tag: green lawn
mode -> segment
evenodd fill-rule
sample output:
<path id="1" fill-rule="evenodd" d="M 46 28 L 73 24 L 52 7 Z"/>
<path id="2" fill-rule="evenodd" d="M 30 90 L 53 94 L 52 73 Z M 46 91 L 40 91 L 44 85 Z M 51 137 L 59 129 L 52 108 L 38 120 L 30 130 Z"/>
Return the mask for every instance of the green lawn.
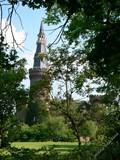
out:
<path id="1" fill-rule="evenodd" d="M 12 147 L 21 148 L 36 149 L 40 149 L 44 147 L 50 148 L 51 147 L 55 147 L 53 148 L 61 152 L 68 152 L 72 150 L 77 147 L 77 142 L 54 142 L 48 141 L 50 142 L 15 142 L 11 144 Z"/>

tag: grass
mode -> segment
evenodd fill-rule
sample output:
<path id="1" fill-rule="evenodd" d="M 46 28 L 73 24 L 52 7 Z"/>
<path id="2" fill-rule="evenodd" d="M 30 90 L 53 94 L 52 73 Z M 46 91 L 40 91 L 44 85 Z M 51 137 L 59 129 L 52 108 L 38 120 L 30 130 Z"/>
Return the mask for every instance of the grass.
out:
<path id="1" fill-rule="evenodd" d="M 41 149 L 45 147 L 47 148 L 54 147 L 54 149 L 61 152 L 61 153 L 68 152 L 69 152 L 77 147 L 77 142 L 53 142 L 50 141 L 46 142 L 14 142 L 10 145 L 13 147 L 20 148 L 37 149 Z"/>

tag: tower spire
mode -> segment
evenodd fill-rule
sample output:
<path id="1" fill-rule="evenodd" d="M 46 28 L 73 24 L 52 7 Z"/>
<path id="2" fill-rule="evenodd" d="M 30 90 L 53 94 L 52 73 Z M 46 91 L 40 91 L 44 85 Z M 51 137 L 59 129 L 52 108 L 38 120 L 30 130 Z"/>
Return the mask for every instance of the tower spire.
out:
<path id="1" fill-rule="evenodd" d="M 34 63 L 33 68 L 40 68 L 40 69 L 48 67 L 47 66 L 46 51 L 46 40 L 44 32 L 43 23 L 43 21 L 41 21 L 40 28 L 38 36 L 37 45 L 36 51 L 34 57 Z"/>
<path id="2" fill-rule="evenodd" d="M 43 21 L 42 19 L 40 26 L 39 36 L 40 35 L 44 35 L 44 30 L 43 25 Z"/>

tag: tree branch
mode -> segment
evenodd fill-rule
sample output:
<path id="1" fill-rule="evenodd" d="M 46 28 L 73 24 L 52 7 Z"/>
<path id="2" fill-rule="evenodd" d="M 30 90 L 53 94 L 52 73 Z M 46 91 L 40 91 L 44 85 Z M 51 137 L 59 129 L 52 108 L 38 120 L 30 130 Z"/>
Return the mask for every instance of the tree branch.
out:
<path id="1" fill-rule="evenodd" d="M 57 36 L 50 46 L 51 47 L 54 43 L 54 45 L 59 43 L 59 41 L 60 41 L 64 31 L 65 27 L 67 24 L 71 16 L 72 15 L 69 15 L 66 20 L 64 24 L 58 27 L 60 28 L 61 28 L 61 29 Z"/>

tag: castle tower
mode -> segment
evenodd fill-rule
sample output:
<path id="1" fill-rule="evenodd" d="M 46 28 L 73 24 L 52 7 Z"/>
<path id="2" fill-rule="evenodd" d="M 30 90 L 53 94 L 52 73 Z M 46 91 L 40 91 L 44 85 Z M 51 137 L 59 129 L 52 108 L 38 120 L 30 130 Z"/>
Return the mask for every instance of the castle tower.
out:
<path id="1" fill-rule="evenodd" d="M 34 95 L 35 99 L 45 100 L 48 99 L 48 91 L 47 87 L 49 86 L 45 86 L 46 77 L 48 73 L 48 65 L 47 58 L 48 60 L 46 49 L 46 40 L 43 27 L 43 23 L 41 21 L 40 30 L 38 36 L 36 51 L 34 56 L 34 60 L 33 69 L 32 67 L 29 71 L 30 85 L 31 90 L 35 85 L 38 85 L 37 90 L 36 90 Z"/>

